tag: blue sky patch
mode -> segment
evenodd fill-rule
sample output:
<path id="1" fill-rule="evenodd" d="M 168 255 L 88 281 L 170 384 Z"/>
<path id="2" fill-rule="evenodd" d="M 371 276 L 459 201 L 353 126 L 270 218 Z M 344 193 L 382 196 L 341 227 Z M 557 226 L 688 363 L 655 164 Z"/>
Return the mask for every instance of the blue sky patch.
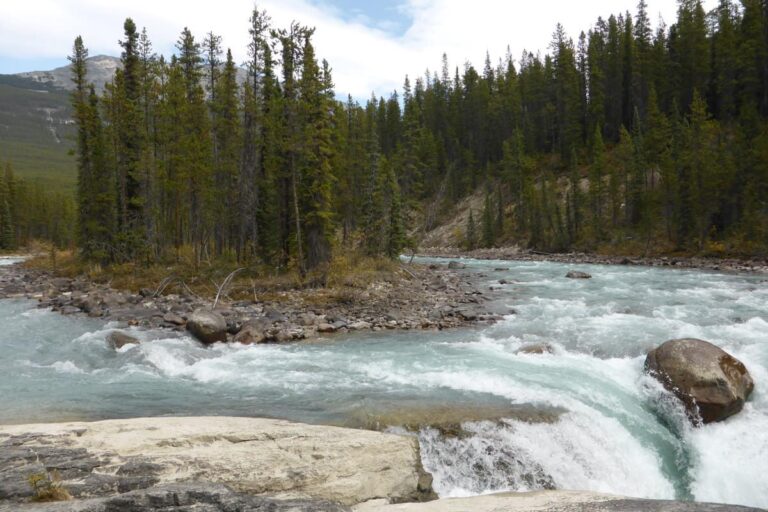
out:
<path id="1" fill-rule="evenodd" d="M 399 1 L 363 0 L 310 0 L 315 4 L 321 7 L 329 7 L 345 21 L 356 21 L 369 27 L 379 29 L 391 34 L 399 36 L 405 34 L 413 21 L 402 8 L 403 2 Z"/>

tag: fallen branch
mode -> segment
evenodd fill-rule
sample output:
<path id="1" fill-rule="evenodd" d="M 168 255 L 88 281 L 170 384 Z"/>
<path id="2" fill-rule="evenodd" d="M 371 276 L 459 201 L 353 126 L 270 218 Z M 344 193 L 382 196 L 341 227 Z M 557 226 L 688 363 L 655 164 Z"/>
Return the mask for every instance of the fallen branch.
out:
<path id="1" fill-rule="evenodd" d="M 243 268 L 239 268 L 229 274 L 218 288 L 218 289 L 213 306 L 213 310 L 216 308 L 222 294 L 227 288 L 230 284 L 235 275 L 241 271 L 246 270 Z"/>

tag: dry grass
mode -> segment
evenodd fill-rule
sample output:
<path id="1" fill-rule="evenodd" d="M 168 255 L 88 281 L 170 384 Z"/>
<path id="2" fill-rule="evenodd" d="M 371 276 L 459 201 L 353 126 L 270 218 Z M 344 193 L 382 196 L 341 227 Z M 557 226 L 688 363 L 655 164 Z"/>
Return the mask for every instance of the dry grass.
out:
<path id="1" fill-rule="evenodd" d="M 105 266 L 80 260 L 73 251 L 54 251 L 47 247 L 37 247 L 33 258 L 24 263 L 28 268 L 53 271 L 58 276 L 71 278 L 83 276 L 96 283 L 106 284 L 115 289 L 126 290 L 136 293 L 143 289 L 162 294 L 191 294 L 207 299 L 213 300 L 227 276 L 244 265 L 225 259 L 194 266 L 191 250 L 181 250 L 174 262 L 146 264 L 130 263 Z M 247 266 L 237 273 L 222 293 L 223 297 L 230 300 L 262 300 L 280 301 L 285 299 L 285 292 L 300 290 L 316 289 L 317 302 L 354 303 L 359 292 L 373 282 L 393 282 L 400 278 L 399 262 L 383 258 L 373 258 L 350 252 L 339 252 L 329 267 L 302 277 L 294 270 L 279 272 L 262 265 Z"/>
<path id="2" fill-rule="evenodd" d="M 59 474 L 57 470 L 49 471 L 33 474 L 28 477 L 28 481 L 33 490 L 34 495 L 30 501 L 39 502 L 48 502 L 67 501 L 73 499 L 68 491 L 63 485 Z"/>

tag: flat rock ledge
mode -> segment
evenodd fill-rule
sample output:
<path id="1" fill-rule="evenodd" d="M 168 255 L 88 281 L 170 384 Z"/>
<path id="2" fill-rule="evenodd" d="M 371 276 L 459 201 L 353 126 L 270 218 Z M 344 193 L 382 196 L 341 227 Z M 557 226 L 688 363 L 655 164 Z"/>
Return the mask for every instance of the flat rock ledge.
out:
<path id="1" fill-rule="evenodd" d="M 595 493 L 572 491 L 542 491 L 526 493 L 506 493 L 465 498 L 446 499 L 424 503 L 399 504 L 393 505 L 380 501 L 373 501 L 362 504 L 353 508 L 353 512 L 758 512 L 762 509 L 728 505 L 635 499 Z"/>
<path id="2" fill-rule="evenodd" d="M 593 512 L 743 512 L 759 510 L 739 506 L 632 499 L 586 492 L 558 491 L 501 494 L 469 498 L 436 500 L 431 488 L 431 476 L 422 470 L 417 438 L 334 427 L 305 425 L 278 420 L 223 417 L 197 417 L 189 418 L 149 418 L 70 423 L 0 426 L 0 512 L 134 512 L 138 511 L 195 512 L 263 511 L 268 512 Z M 68 501 L 47 503 L 31 502 L 32 492 L 27 479 L 32 475 L 54 471 L 60 475 L 62 485 L 74 498 Z"/>
<path id="3" fill-rule="evenodd" d="M 211 506 L 200 510 L 250 510 L 256 496 L 287 500 L 301 500 L 288 507 L 273 510 L 342 510 L 346 507 L 377 498 L 400 502 L 434 499 L 431 476 L 422 470 L 417 438 L 361 430 L 306 425 L 277 420 L 227 417 L 151 418 L 97 422 L 0 426 L 0 510 L 21 510 L 22 503 L 29 502 L 33 493 L 28 481 L 31 475 L 55 471 L 60 475 L 62 486 L 76 499 L 59 505 L 24 505 L 32 510 L 123 510 L 114 503 L 133 503 L 133 507 L 124 510 L 144 510 L 142 503 L 169 504 L 194 501 L 195 496 Z M 330 508 L 313 508 L 316 500 L 337 504 Z M 222 503 L 242 501 L 242 507 L 222 508 Z M 85 508 L 84 500 L 97 500 Z M 267 511 L 270 501 L 262 501 Z"/>

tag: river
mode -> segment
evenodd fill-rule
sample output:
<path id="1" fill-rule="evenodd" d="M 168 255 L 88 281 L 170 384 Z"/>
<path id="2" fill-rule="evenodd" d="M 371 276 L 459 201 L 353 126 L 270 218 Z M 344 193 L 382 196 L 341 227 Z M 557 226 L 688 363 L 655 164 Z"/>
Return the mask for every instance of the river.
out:
<path id="1" fill-rule="evenodd" d="M 157 331 L 135 332 L 138 337 L 152 342 L 113 351 L 104 340 L 114 326 L 83 317 L 64 317 L 23 300 L 0 300 L 0 424 L 168 415 L 234 415 L 276 417 L 305 422 L 348 425 L 385 410 L 511 405 L 560 412 L 553 421 L 531 422 L 512 415 L 505 421 L 465 423 L 466 435 L 447 437 L 432 429 L 419 431 L 424 467 L 435 476 L 435 490 L 442 496 L 464 496 L 504 490 L 523 491 L 547 487 L 595 491 L 646 498 L 674 498 L 768 507 L 768 282 L 760 276 L 635 267 L 465 260 L 469 270 L 486 288 L 506 279 L 500 301 L 509 313 L 502 322 L 490 327 L 452 331 L 351 334 L 307 344 L 244 346 L 220 344 L 208 349 L 179 334 Z M 695 337 L 714 342 L 744 362 L 756 381 L 756 390 L 740 414 L 722 423 L 690 428 L 678 403 L 642 372 L 645 353 L 668 338 Z M 520 348 L 533 343 L 548 343 L 555 353 L 539 355 L 517 353 Z M 574 269 L 593 273 L 592 280 L 565 280 L 566 271 Z"/>

